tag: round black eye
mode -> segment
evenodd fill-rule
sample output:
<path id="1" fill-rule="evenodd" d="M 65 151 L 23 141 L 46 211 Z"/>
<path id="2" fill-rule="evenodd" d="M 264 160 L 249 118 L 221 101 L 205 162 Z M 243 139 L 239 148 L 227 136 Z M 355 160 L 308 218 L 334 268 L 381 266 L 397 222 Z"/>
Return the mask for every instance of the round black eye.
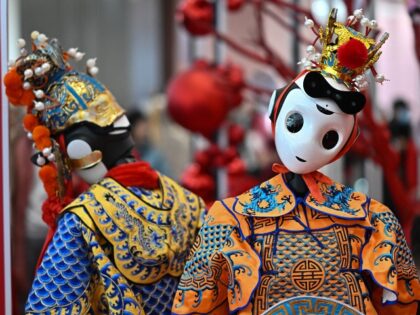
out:
<path id="1" fill-rule="evenodd" d="M 298 132 L 302 129 L 304 122 L 302 115 L 296 112 L 288 116 L 286 120 L 286 126 L 289 132 L 293 133 L 297 133 Z"/>
<path id="2" fill-rule="evenodd" d="M 329 130 L 324 136 L 322 142 L 323 147 L 328 150 L 332 149 L 337 145 L 339 138 L 339 136 L 337 132 L 333 130 Z"/>

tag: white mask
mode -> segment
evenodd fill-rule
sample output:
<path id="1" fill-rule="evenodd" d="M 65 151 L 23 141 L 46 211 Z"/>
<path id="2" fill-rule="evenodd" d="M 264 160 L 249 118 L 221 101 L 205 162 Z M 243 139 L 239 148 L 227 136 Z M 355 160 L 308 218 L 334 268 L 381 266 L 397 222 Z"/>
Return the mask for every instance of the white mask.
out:
<path id="1" fill-rule="evenodd" d="M 343 113 L 335 102 L 326 98 L 313 98 L 306 94 L 303 88 L 303 83 L 304 75 L 295 82 L 299 88 L 295 88 L 289 91 L 285 98 L 275 123 L 275 142 L 277 151 L 282 162 L 290 171 L 299 174 L 306 174 L 315 171 L 328 164 L 337 156 L 346 144 L 352 134 L 355 124 L 355 116 Z M 269 113 L 273 111 L 275 100 L 278 96 L 275 91 L 270 102 Z M 344 89 L 343 87 L 333 86 L 336 88 Z"/>

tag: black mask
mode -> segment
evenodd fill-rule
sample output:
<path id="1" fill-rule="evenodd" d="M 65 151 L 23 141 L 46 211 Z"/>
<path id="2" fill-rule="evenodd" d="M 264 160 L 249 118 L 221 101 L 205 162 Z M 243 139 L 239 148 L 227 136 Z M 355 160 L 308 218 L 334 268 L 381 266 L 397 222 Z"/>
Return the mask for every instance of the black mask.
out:
<path id="1" fill-rule="evenodd" d="M 102 152 L 102 161 L 109 170 L 116 165 L 120 160 L 131 156 L 131 152 L 134 146 L 134 143 L 132 139 L 128 128 L 117 128 L 110 126 L 103 128 L 91 123 L 86 122 L 84 123 L 78 124 L 64 132 L 65 142 L 67 144 L 74 140 L 79 139 L 87 142 L 93 150 L 98 150 Z M 122 129 L 124 132 L 116 134 L 111 134 L 111 132 Z"/>

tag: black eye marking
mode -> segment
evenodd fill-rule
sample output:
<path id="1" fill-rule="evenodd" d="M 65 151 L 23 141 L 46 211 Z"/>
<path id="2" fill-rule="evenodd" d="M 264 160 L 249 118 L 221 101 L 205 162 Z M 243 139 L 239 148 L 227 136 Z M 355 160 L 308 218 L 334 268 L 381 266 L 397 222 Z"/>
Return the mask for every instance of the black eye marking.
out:
<path id="1" fill-rule="evenodd" d="M 326 115 L 332 115 L 333 113 L 332 111 L 328 110 L 317 104 L 316 106 L 317 106 L 318 111 Z"/>
<path id="2" fill-rule="evenodd" d="M 296 159 L 299 161 L 304 163 L 305 162 L 307 161 L 303 159 L 297 156 L 296 155 Z"/>
<path id="3" fill-rule="evenodd" d="M 336 102 L 338 107 L 345 113 L 353 115 L 357 113 L 362 110 L 366 102 L 366 98 L 362 93 L 353 91 L 341 91 L 336 89 L 332 87 L 321 73 L 317 71 L 310 71 L 304 79 L 304 85 L 303 83 L 304 90 L 310 97 L 317 98 L 321 98 L 326 97 Z"/>
<path id="4" fill-rule="evenodd" d="M 293 113 L 287 117 L 286 122 L 286 127 L 290 133 L 296 133 L 298 132 L 302 129 L 304 122 L 304 120 L 301 114 L 296 112 Z"/>
<path id="5" fill-rule="evenodd" d="M 329 130 L 324 136 L 322 140 L 322 144 L 325 149 L 330 150 L 334 148 L 337 144 L 339 140 L 339 136 L 337 132 L 334 130 Z"/>

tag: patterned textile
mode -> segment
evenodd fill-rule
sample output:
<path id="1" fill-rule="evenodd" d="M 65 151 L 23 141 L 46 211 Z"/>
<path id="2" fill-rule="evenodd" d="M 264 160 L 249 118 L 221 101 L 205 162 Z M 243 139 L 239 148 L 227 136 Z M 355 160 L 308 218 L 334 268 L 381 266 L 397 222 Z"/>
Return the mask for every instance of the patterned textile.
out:
<path id="1" fill-rule="evenodd" d="M 179 284 L 172 311 L 176 314 L 262 314 L 268 310 L 276 310 L 267 314 L 327 314 L 318 305 L 319 301 L 336 301 L 335 314 L 414 314 L 420 295 L 420 284 L 411 254 L 406 242 L 400 225 L 392 212 L 380 203 L 337 183 L 329 185 L 318 183 L 325 201 L 319 202 L 309 194 L 303 198 L 297 198 L 286 184 L 283 175 L 279 175 L 241 195 L 215 203 L 208 213 L 205 223 L 199 233 Z M 379 290 L 381 295 L 384 290 L 394 293 L 396 298 L 381 304 L 371 293 Z M 296 311 L 287 303 L 281 303 L 298 297 L 306 297 L 295 302 L 305 306 Z"/>
<path id="2" fill-rule="evenodd" d="M 284 300 L 275 305 L 264 313 L 263 315 L 280 315 L 284 314 L 299 315 L 326 315 L 324 314 L 333 315 L 359 315 L 363 314 L 342 303 L 338 302 L 335 300 L 310 296 L 304 296 L 302 297 L 297 297 Z"/>
<path id="3" fill-rule="evenodd" d="M 204 215 L 204 205 L 198 197 L 187 191 L 168 178 L 160 176 L 160 189 L 150 191 L 135 187 L 125 188 L 114 180 L 107 178 L 94 185 L 66 208 L 59 219 L 57 230 L 38 270 L 26 306 L 26 314 L 170 314 L 173 297 L 189 251 Z"/>

